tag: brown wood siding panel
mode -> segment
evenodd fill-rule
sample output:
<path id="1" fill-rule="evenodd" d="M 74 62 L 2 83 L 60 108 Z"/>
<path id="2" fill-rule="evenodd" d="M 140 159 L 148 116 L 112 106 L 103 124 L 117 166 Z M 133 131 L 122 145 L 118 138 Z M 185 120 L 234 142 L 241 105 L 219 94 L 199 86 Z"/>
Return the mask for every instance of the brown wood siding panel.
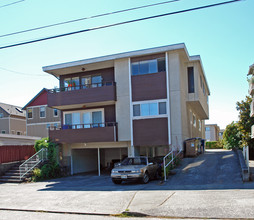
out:
<path id="1" fill-rule="evenodd" d="M 100 142 L 113 142 L 114 140 L 114 126 L 110 127 L 91 128 L 81 129 L 76 129 L 56 130 L 51 130 L 49 131 L 49 135 L 50 139 L 56 142 L 61 143 L 79 143 Z"/>
<path id="2" fill-rule="evenodd" d="M 140 61 L 151 60 L 153 59 L 165 57 L 165 53 L 162 53 L 158 54 L 154 54 L 145 56 L 135 57 L 131 58 L 131 62 L 136 62 Z"/>
<path id="3" fill-rule="evenodd" d="M 99 102 L 108 101 L 115 101 L 116 99 L 115 85 L 111 85 L 109 86 L 105 86 L 93 88 L 84 89 L 78 90 L 61 92 L 57 93 L 48 93 L 48 106 L 52 107 L 55 106 L 62 106 L 67 105 L 82 104 Z"/>
<path id="4" fill-rule="evenodd" d="M 6 163 L 10 162 L 19 161 L 27 159 L 33 155 L 34 153 L 35 155 L 35 150 L 33 145 L 27 145 L 17 146 L 9 145 L 7 146 L 0 146 L 0 164 L 2 163 Z"/>
<path id="5" fill-rule="evenodd" d="M 132 100 L 135 101 L 149 100 L 160 99 L 165 99 L 167 98 L 166 79 L 166 73 L 164 72 L 161 72 L 157 73 L 133 76 L 131 77 L 132 89 Z"/>
<path id="6" fill-rule="evenodd" d="M 93 75 L 101 75 L 103 80 L 103 82 L 107 82 L 114 81 L 114 68 L 107 68 L 105 69 L 101 69 L 92 71 L 75 73 L 73 74 L 64 75 L 60 76 L 60 85 L 64 86 L 63 85 L 63 82 L 65 78 L 75 77 L 79 77 Z"/>
<path id="7" fill-rule="evenodd" d="M 149 119 L 133 120 L 133 136 L 134 146 L 153 146 L 164 145 L 168 145 L 168 119 L 166 118 L 156 118 L 152 119 Z"/>

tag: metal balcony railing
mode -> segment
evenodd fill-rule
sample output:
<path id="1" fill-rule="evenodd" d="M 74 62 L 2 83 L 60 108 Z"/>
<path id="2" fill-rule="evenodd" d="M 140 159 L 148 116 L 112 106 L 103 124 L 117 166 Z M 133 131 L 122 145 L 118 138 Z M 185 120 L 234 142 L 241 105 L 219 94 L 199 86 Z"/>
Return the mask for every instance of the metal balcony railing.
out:
<path id="1" fill-rule="evenodd" d="M 79 85 L 74 85 L 70 84 L 69 86 L 65 87 L 63 87 L 51 89 L 48 90 L 49 93 L 56 93 L 69 91 L 82 90 L 82 89 L 97 88 L 107 86 L 114 86 L 116 83 L 113 81 L 104 81 L 106 82 L 95 83 Z"/>
<path id="2" fill-rule="evenodd" d="M 48 129 L 53 130 L 57 130 L 62 129 L 60 130 L 71 129 L 82 129 L 91 128 L 108 127 L 112 127 L 117 125 L 117 122 L 106 122 L 104 123 L 95 123 L 79 124 L 74 124 L 68 125 L 70 124 L 64 124 L 60 127 L 51 127 Z"/>

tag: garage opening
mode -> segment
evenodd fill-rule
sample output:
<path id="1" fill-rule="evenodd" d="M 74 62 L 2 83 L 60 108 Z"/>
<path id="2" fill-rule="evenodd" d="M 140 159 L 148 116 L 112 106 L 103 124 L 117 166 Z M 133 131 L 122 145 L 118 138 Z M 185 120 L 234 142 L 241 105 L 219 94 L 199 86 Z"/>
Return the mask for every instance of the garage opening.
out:
<path id="1" fill-rule="evenodd" d="M 128 156 L 128 149 L 126 148 L 93 148 L 91 149 L 72 149 L 72 173 L 74 174 L 85 173 L 94 172 L 95 175 L 109 175 L 111 170 L 114 166 L 114 163 L 120 162 L 121 161 L 126 157 Z"/>

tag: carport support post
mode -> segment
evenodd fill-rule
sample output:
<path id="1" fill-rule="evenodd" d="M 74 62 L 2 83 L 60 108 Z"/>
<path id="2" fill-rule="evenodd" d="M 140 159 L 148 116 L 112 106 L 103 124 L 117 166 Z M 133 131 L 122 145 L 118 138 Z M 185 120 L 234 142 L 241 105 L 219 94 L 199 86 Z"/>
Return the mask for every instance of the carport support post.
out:
<path id="1" fill-rule="evenodd" d="M 100 176 L 100 148 L 98 148 L 98 176 Z"/>

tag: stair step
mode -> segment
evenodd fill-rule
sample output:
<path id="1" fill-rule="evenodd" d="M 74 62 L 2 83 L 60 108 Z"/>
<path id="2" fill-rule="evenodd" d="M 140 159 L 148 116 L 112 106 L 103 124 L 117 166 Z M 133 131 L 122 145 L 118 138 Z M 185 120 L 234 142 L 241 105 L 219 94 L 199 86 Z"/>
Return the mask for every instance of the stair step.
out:
<path id="1" fill-rule="evenodd" d="M 10 179 L 0 178 L 0 182 L 14 183 L 21 183 L 22 181 L 23 180 L 17 179 Z"/>

